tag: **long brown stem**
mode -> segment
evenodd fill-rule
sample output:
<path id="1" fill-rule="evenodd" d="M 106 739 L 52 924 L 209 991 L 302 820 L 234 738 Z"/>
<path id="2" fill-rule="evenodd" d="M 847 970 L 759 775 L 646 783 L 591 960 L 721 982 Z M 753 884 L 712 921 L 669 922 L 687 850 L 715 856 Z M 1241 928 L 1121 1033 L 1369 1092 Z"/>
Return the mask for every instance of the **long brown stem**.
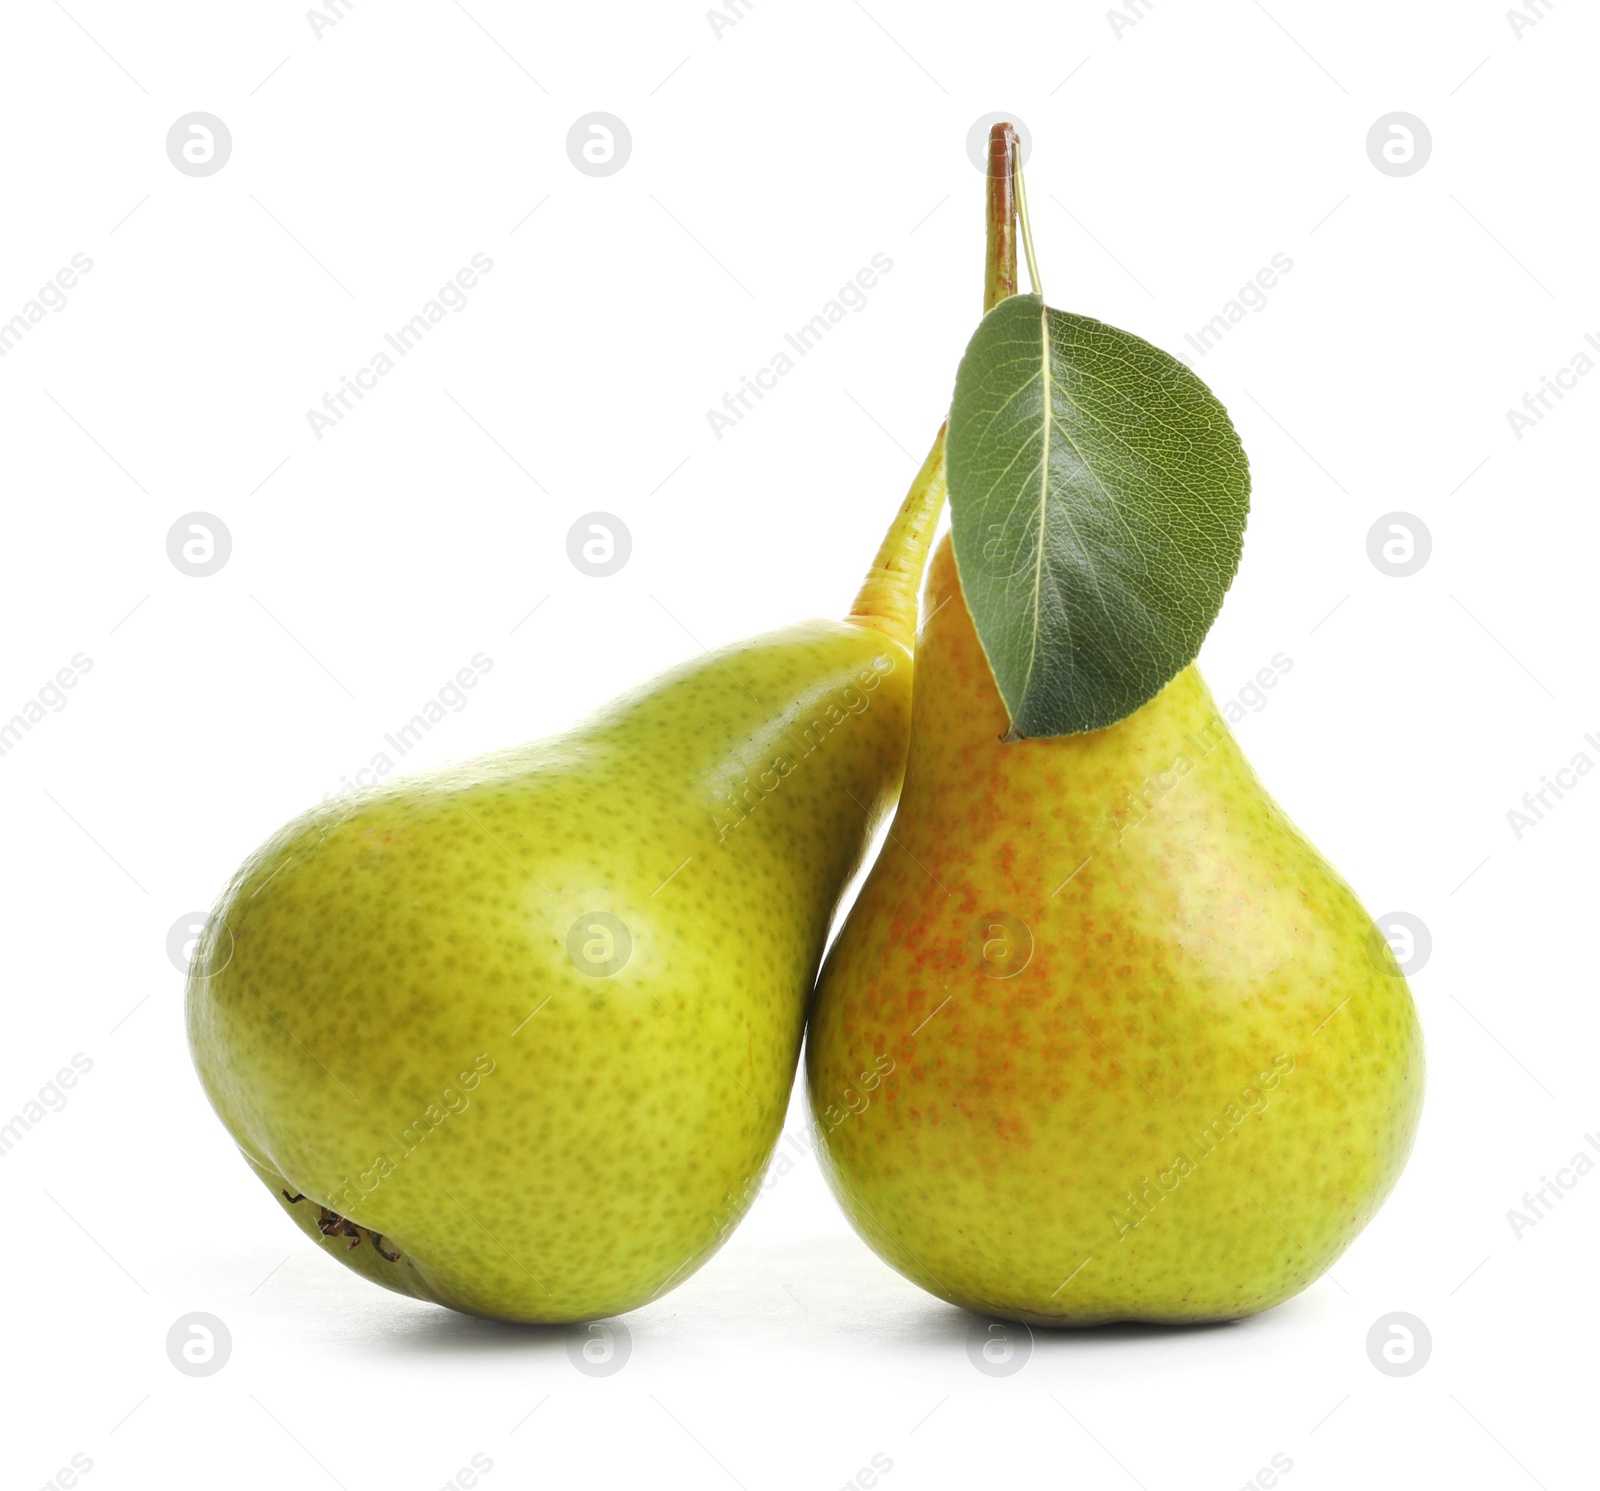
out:
<path id="1" fill-rule="evenodd" d="M 916 627 L 918 598 L 927 556 L 946 495 L 944 451 L 947 423 L 942 425 L 862 585 L 847 621 L 878 630 L 912 650 Z M 1019 146 L 1017 132 L 1008 122 L 991 128 L 986 195 L 985 313 L 1006 297 L 1018 293 L 1018 262 L 1016 182 Z"/>
<path id="2" fill-rule="evenodd" d="M 984 307 L 985 314 L 1002 300 L 1018 292 L 1016 173 L 1020 146 L 1017 133 L 1009 122 L 994 124 L 990 131 L 987 183 L 987 220 Z"/>

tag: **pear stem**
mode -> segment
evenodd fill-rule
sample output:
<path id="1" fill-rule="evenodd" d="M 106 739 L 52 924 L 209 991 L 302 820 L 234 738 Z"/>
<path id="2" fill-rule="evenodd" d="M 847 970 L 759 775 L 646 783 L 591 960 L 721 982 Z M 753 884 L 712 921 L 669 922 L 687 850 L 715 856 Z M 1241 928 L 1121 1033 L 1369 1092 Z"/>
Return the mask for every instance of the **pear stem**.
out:
<path id="1" fill-rule="evenodd" d="M 990 131 L 986 202 L 987 218 L 984 302 L 985 315 L 1002 300 L 1018 293 L 1017 201 L 1019 138 L 1011 123 L 994 124 Z"/>
<path id="2" fill-rule="evenodd" d="M 910 651 L 914 650 L 919 592 L 928 554 L 946 496 L 944 449 L 947 421 L 940 428 L 932 446 L 882 544 L 846 621 L 882 632 Z M 997 123 L 990 131 L 986 202 L 985 314 L 1003 299 L 1018 293 L 1017 192 L 1020 187 L 1019 138 L 1011 123 Z"/>
<path id="3" fill-rule="evenodd" d="M 944 458 L 945 423 L 941 425 L 932 446 L 882 544 L 845 621 L 880 631 L 910 651 L 914 649 L 918 602 L 924 568 L 946 494 Z"/>

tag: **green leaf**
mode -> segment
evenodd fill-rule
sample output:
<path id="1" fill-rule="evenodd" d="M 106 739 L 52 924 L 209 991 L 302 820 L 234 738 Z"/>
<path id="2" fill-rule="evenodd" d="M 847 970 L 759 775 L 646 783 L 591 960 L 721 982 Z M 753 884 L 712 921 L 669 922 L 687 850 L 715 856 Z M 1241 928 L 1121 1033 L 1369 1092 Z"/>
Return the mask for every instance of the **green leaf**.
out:
<path id="1" fill-rule="evenodd" d="M 1031 293 L 1004 299 L 979 324 L 958 371 L 946 445 L 955 556 L 963 590 L 1011 720 L 1013 736 L 1052 736 L 1105 728 L 1146 703 L 1195 658 L 1238 566 L 1248 508 L 1249 476 L 1245 453 L 1223 406 L 1196 375 L 1170 355 L 1138 337 L 1092 319 L 1051 309 Z"/>

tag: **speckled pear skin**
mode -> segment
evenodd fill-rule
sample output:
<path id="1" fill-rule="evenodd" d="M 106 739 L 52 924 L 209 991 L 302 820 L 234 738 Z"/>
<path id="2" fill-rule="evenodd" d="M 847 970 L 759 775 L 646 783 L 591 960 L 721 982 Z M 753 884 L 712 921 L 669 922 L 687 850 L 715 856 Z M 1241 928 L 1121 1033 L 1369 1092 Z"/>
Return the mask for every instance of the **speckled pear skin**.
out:
<path id="1" fill-rule="evenodd" d="M 254 1169 L 300 1226 L 341 1262 L 388 1288 L 492 1318 L 554 1322 L 601 1318 L 644 1304 L 688 1276 L 712 1254 L 748 1207 L 779 1132 L 796 1067 L 805 1007 L 838 899 L 899 788 L 909 725 L 911 658 L 901 644 L 869 626 L 815 620 L 692 661 L 624 697 L 567 735 L 323 805 L 285 828 L 242 867 L 207 926 L 186 994 L 190 1043 L 206 1093 Z M 606 974 L 621 942 L 594 914 L 619 917 L 633 940 L 626 964 Z"/>
<path id="2" fill-rule="evenodd" d="M 1349 887 L 1304 838 L 1255 778 L 1194 667 L 1127 720 L 1091 735 L 1001 743 L 1009 721 L 970 619 L 947 538 L 930 564 L 905 787 L 889 840 L 826 961 L 806 1041 L 809 1094 L 830 1183 L 854 1226 L 889 1263 L 930 1292 L 963 1307 L 1043 1325 L 1230 1320 L 1269 1308 L 1306 1288 L 1349 1246 L 1395 1184 L 1412 1145 L 1423 1092 L 1423 1045 L 1411 997 L 1392 955 Z"/>

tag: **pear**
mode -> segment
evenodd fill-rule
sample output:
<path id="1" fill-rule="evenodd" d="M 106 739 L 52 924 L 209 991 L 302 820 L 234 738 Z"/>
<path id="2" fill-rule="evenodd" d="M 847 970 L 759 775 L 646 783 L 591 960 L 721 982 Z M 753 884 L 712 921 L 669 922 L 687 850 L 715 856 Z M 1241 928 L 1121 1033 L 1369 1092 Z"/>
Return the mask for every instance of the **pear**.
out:
<path id="1" fill-rule="evenodd" d="M 625 695 L 568 734 L 427 775 L 400 778 L 306 814 L 272 838 L 240 868 L 199 940 L 186 995 L 190 1046 L 206 1093 L 249 1163 L 298 1225 L 347 1266 L 390 1289 L 487 1317 L 562 1323 L 610 1316 L 646 1303 L 687 1277 L 713 1253 L 752 1202 L 779 1133 L 794 1078 L 805 1010 L 838 900 L 899 789 L 908 735 L 916 593 L 943 492 L 942 431 L 846 621 L 810 621 L 705 655 Z"/>
<path id="2" fill-rule="evenodd" d="M 1221 1321 L 1267 1309 L 1307 1287 L 1349 1246 L 1395 1183 L 1414 1140 L 1423 1088 L 1423 1047 L 1411 996 L 1391 953 L 1348 886 L 1307 841 L 1256 779 L 1194 666 L 1114 727 L 1070 737 L 1002 741 L 1010 723 L 963 596 L 948 538 L 930 564 L 905 786 L 886 846 L 827 958 L 807 1036 L 807 1080 L 827 1177 L 852 1223 L 889 1264 L 955 1305 L 1040 1325 Z"/>

